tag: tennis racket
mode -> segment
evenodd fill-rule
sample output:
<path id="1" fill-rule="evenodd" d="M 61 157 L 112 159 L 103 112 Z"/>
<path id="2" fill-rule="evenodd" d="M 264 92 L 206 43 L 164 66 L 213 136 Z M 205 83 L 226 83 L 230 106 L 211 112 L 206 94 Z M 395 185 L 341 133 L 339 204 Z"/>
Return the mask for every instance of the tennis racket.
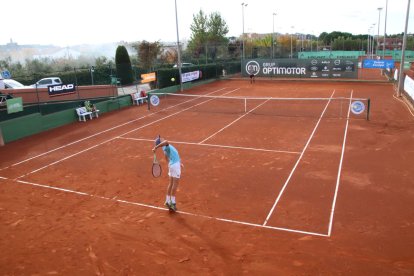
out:
<path id="1" fill-rule="evenodd" d="M 153 177 L 155 177 L 156 178 L 161 176 L 162 170 L 160 164 L 159 165 L 158 161 L 156 157 L 156 155 L 154 152 L 154 158 L 152 168 L 152 173 Z"/>

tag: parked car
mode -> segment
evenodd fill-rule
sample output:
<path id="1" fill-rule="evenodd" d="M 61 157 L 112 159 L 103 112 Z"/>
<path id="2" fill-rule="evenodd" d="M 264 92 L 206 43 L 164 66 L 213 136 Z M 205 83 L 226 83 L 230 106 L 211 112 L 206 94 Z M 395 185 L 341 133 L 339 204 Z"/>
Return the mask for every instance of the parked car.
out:
<path id="1" fill-rule="evenodd" d="M 26 86 L 17 81 L 16 81 L 12 79 L 4 79 L 3 81 L 5 85 L 5 89 L 22 89 L 33 88 L 30 86 Z"/>
<path id="2" fill-rule="evenodd" d="M 0 106 L 5 106 L 6 104 L 6 102 L 8 99 L 12 99 L 13 98 L 12 95 L 8 94 L 0 94 Z"/>
<path id="3" fill-rule="evenodd" d="M 36 84 L 31 85 L 32 87 L 43 88 L 47 88 L 48 86 L 55 85 L 59 85 L 63 83 L 59 77 L 47 77 L 49 78 L 44 78 L 35 83 Z"/>
<path id="4" fill-rule="evenodd" d="M 195 64 L 189 63 L 181 63 L 181 67 L 184 67 L 195 66 Z M 173 68 L 177 68 L 178 66 L 176 63 L 173 67 Z"/>

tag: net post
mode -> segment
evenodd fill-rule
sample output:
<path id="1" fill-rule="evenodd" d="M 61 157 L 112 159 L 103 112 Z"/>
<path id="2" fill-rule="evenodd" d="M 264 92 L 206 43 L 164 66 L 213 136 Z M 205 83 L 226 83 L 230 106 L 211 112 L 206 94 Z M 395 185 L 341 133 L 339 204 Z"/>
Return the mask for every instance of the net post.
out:
<path id="1" fill-rule="evenodd" d="M 147 93 L 147 109 L 150 110 L 150 93 Z"/>
<path id="2" fill-rule="evenodd" d="M 367 103 L 367 113 L 366 120 L 369 121 L 370 109 L 370 104 L 371 106 L 370 102 L 371 104 L 370 99 L 371 98 L 368 98 Z"/>

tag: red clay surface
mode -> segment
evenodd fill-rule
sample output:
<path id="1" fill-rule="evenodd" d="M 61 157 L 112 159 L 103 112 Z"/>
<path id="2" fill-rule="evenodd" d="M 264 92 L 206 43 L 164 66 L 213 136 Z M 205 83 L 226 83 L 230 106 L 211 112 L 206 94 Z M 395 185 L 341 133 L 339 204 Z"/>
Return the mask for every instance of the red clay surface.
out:
<path id="1" fill-rule="evenodd" d="M 291 97 L 342 97 L 371 97 L 372 105 L 370 121 L 354 116 L 347 122 L 344 116 L 338 116 L 338 104 L 318 104 L 311 108 L 318 116 L 284 110 L 285 114 L 272 115 L 205 112 L 202 98 L 180 107 L 147 110 L 140 105 L 105 114 L 91 121 L 73 124 L 7 144 L 0 148 L 0 266 L 2 275 L 157 275 L 161 274 L 238 275 L 414 275 L 414 211 L 413 207 L 414 119 L 401 102 L 394 100 L 392 85 L 386 83 L 265 81 L 258 79 L 253 86 L 246 80 L 228 80 L 194 88 L 184 93 L 235 96 Z M 162 178 L 154 179 L 151 175 L 153 137 L 159 134 L 168 139 L 178 148 L 185 166 L 177 197 L 179 212 L 171 215 L 163 206 L 167 181 L 165 161 Z M 199 109 L 190 107 L 200 103 Z M 346 114 L 347 106 L 339 115 Z M 325 105 L 326 111 L 319 121 Z"/>

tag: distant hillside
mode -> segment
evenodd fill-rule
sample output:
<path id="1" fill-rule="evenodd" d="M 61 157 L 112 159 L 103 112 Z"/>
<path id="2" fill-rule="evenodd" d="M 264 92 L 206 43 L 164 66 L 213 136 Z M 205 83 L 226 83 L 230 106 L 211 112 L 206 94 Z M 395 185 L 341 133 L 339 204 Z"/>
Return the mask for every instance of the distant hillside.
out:
<path id="1" fill-rule="evenodd" d="M 19 62 L 24 63 L 28 58 L 29 60 L 36 59 L 78 59 L 80 56 L 97 58 L 103 56 L 109 59 L 114 59 L 116 48 L 118 45 L 125 44 L 125 42 L 101 44 L 99 45 L 86 45 L 88 44 L 66 47 L 62 47 L 51 45 L 19 45 L 12 41 L 5 45 L 0 45 L 0 60 L 11 58 L 13 63 Z"/>

